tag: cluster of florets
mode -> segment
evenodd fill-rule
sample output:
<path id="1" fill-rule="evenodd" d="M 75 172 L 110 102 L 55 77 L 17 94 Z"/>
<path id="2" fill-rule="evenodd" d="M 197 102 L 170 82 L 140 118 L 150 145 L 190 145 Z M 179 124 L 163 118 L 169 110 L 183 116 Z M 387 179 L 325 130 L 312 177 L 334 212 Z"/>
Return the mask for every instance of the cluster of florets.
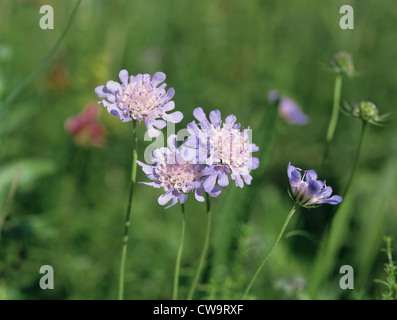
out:
<path id="1" fill-rule="evenodd" d="M 235 124 L 236 118 L 233 114 L 228 116 L 223 124 L 220 111 L 216 110 L 210 113 L 210 121 L 208 121 L 202 109 L 197 107 L 193 114 L 200 123 L 190 122 L 187 129 L 191 135 L 178 147 L 175 134 L 168 139 L 168 147 L 156 149 L 153 153 L 152 158 L 153 165 L 149 165 L 139 162 L 148 178 L 154 181 L 145 184 L 158 188 L 163 188 L 166 193 L 158 198 L 159 204 L 171 203 L 167 208 L 179 202 L 184 203 L 187 198 L 187 194 L 191 191 L 195 191 L 195 198 L 199 201 L 204 201 L 203 192 L 214 198 L 221 193 L 221 188 L 229 185 L 229 175 L 237 186 L 242 188 L 246 184 L 250 184 L 252 179 L 250 171 L 259 167 L 259 160 L 252 156 L 252 152 L 257 151 L 259 147 L 251 143 L 249 129 L 241 129 L 241 125 Z"/>
<path id="2" fill-rule="evenodd" d="M 230 176 L 241 189 L 246 184 L 250 184 L 252 179 L 250 171 L 259 167 L 259 160 L 252 156 L 252 152 L 257 151 L 258 147 L 251 143 L 250 129 L 241 129 L 234 115 L 228 116 L 223 124 L 219 110 L 210 112 L 210 121 L 208 121 L 202 109 L 197 107 L 193 113 L 199 123 L 191 122 L 187 128 L 191 135 L 178 149 L 175 134 L 168 139 L 168 147 L 155 149 L 151 160 L 154 165 L 148 165 L 138 161 L 146 175 L 153 182 L 143 183 L 158 188 L 162 188 L 166 192 L 158 198 L 158 202 L 163 205 L 171 201 L 170 207 L 179 202 L 184 204 L 190 191 L 194 191 L 197 201 L 204 201 L 203 192 L 215 198 L 221 191 L 221 187 L 228 185 Z M 129 75 L 125 69 L 119 72 L 120 83 L 110 80 L 105 85 L 99 86 L 95 89 L 97 96 L 103 99 L 99 102 L 106 107 L 109 113 L 125 122 L 133 120 L 144 121 L 150 137 L 157 137 L 160 133 L 157 129 L 165 128 L 167 120 L 176 124 L 182 120 L 183 114 L 178 111 L 171 114 L 165 113 L 175 108 L 173 97 L 175 92 L 172 88 L 165 91 L 165 74 L 161 72 L 155 73 L 153 77 L 148 74 Z"/>
<path id="3" fill-rule="evenodd" d="M 167 209 L 178 202 L 182 204 L 186 201 L 189 193 L 193 191 L 198 201 L 204 201 L 204 193 L 212 197 L 218 196 L 223 188 L 229 184 L 229 177 L 233 180 L 236 186 L 243 188 L 245 184 L 250 185 L 253 178 L 249 172 L 258 168 L 260 160 L 251 154 L 259 149 L 251 140 L 251 131 L 249 127 L 244 129 L 240 124 L 236 123 L 236 116 L 232 114 L 226 117 L 223 122 L 220 110 L 210 111 L 208 119 L 202 108 L 197 108 L 192 112 L 196 120 L 188 124 L 187 129 L 190 135 L 178 148 L 177 135 L 171 135 L 168 140 L 168 147 L 156 148 L 151 157 L 152 166 L 147 164 L 137 161 L 148 178 L 153 181 L 140 183 L 157 188 L 162 188 L 166 192 L 157 199 L 160 205 L 168 204 Z M 165 74 L 161 72 L 155 73 L 153 77 L 148 74 L 141 74 L 129 76 L 127 70 L 123 70 L 118 74 L 121 82 L 109 81 L 105 85 L 99 86 L 95 89 L 97 96 L 103 99 L 99 102 L 106 107 L 109 113 L 125 122 L 133 120 L 140 122 L 144 121 L 150 137 L 157 137 L 161 132 L 157 130 L 165 127 L 168 121 L 175 123 L 182 121 L 183 115 L 179 110 L 171 114 L 165 113 L 175 108 L 173 97 L 175 92 L 172 88 L 165 91 Z M 306 171 L 302 178 L 299 169 L 289 164 L 287 170 L 291 186 L 292 196 L 296 203 L 305 207 L 312 207 L 323 203 L 336 204 L 343 200 L 338 196 L 330 197 L 332 189 L 323 182 L 317 180 L 317 174 L 312 170 Z M 308 119 L 295 102 L 287 97 L 280 97 L 276 91 L 272 91 L 269 95 L 269 100 L 278 104 L 280 115 L 288 122 L 292 124 L 306 124 Z M 358 111 L 352 111 L 370 120 L 377 118 L 377 112 L 372 110 L 368 104 L 359 106 Z"/>

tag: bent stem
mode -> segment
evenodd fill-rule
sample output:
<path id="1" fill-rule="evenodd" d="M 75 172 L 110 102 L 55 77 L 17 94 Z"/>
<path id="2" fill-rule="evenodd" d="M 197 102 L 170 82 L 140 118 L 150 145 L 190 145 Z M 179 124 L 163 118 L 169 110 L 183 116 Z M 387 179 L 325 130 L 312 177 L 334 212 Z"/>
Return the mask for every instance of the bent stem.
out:
<path id="1" fill-rule="evenodd" d="M 326 138 L 325 148 L 320 168 L 321 172 L 325 164 L 326 158 L 327 160 L 330 145 L 333 139 L 336 127 L 338 121 L 340 101 L 342 84 L 342 74 L 338 74 L 336 77 L 335 81 L 334 90 L 333 105 L 332 112 L 330 120 L 328 127 Z"/>
<path id="2" fill-rule="evenodd" d="M 357 171 L 359 165 L 359 161 L 361 153 L 364 137 L 366 131 L 367 123 L 367 122 L 363 120 L 362 123 L 361 133 L 360 136 L 359 145 L 356 153 L 354 162 L 351 174 L 350 175 L 349 179 L 344 192 L 343 194 L 343 198 L 346 197 L 354 178 Z"/>
<path id="3" fill-rule="evenodd" d="M 4 223 L 5 223 L 9 213 L 13 199 L 14 199 L 17 188 L 20 175 L 22 167 L 22 164 L 19 164 L 14 175 L 8 195 L 6 201 L 5 206 L 2 213 L 0 217 L 0 241 L 1 239 L 1 233 Z"/>
<path id="4" fill-rule="evenodd" d="M 129 236 L 128 235 L 130 223 L 130 218 L 134 187 L 136 182 L 137 162 L 137 152 L 138 144 L 136 132 L 136 120 L 133 120 L 133 153 L 132 162 L 131 181 L 129 197 L 126 214 L 124 230 L 124 234 L 122 246 L 122 250 L 120 271 L 119 284 L 119 288 L 118 299 L 123 301 L 124 291 L 124 282 L 125 266 L 127 250 Z"/>
<path id="5" fill-rule="evenodd" d="M 267 260 L 273 251 L 276 247 L 282 236 L 289 222 L 296 210 L 296 204 L 294 204 L 293 208 L 292 208 L 287 217 L 277 238 L 273 244 L 271 248 L 267 254 L 264 258 L 258 269 L 256 271 L 253 277 L 248 285 L 246 289 L 243 297 L 242 300 L 245 300 L 254 282 L 264 266 Z"/>
<path id="6" fill-rule="evenodd" d="M 182 229 L 180 242 L 176 260 L 175 271 L 174 278 L 173 299 L 173 300 L 177 300 L 178 298 L 179 275 L 180 271 L 180 265 L 183 248 L 185 231 L 185 219 L 184 204 L 181 204 L 182 214 Z"/>
<path id="7" fill-rule="evenodd" d="M 81 0 L 78 0 L 70 16 L 67 24 L 64 30 L 54 45 L 45 57 L 41 61 L 40 63 L 33 71 L 15 90 L 10 93 L 0 106 L 0 111 L 6 107 L 13 102 L 16 97 L 22 92 L 24 91 L 31 81 L 35 78 L 50 59 L 55 52 L 58 48 L 67 34 L 74 20 L 77 10 L 80 6 Z"/>
<path id="8" fill-rule="evenodd" d="M 210 200 L 208 194 L 206 194 L 207 202 L 207 222 L 205 240 L 203 249 L 201 255 L 198 267 L 195 274 L 187 299 L 192 300 L 198 282 L 204 265 L 205 259 L 206 259 L 208 250 L 210 237 L 211 229 L 211 219 L 212 221 L 210 206 Z"/>

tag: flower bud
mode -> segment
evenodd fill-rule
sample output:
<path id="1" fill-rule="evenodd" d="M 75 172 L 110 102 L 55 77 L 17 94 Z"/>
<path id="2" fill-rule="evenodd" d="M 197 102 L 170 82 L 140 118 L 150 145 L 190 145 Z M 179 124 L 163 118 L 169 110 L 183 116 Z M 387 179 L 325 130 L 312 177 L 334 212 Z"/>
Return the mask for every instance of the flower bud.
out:
<path id="1" fill-rule="evenodd" d="M 378 110 L 375 104 L 371 102 L 365 101 L 359 103 L 359 105 L 355 107 L 354 113 L 365 121 L 376 121 L 378 117 Z"/>
<path id="2" fill-rule="evenodd" d="M 331 67 L 336 73 L 343 74 L 349 76 L 353 75 L 354 71 L 354 67 L 352 55 L 347 52 L 343 51 L 338 51 L 333 57 L 331 61 Z"/>

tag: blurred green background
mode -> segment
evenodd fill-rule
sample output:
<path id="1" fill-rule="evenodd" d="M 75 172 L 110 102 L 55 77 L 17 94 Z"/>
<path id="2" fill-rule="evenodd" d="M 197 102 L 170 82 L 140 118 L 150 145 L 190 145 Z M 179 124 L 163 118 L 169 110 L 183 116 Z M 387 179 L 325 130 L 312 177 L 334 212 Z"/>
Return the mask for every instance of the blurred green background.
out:
<path id="1" fill-rule="evenodd" d="M 72 26 L 62 44 L 39 74 L 13 102 L 0 110 L 0 222 L 3 218 L 0 243 L 0 299 L 116 299 L 125 210 L 127 205 L 132 152 L 132 123 L 124 124 L 101 107 L 99 119 L 106 131 L 106 143 L 102 148 L 78 145 L 65 130 L 65 121 L 98 100 L 93 89 L 111 79 L 118 81 L 118 72 L 125 67 L 131 74 L 165 72 L 168 87 L 174 87 L 176 108 L 184 113 L 184 120 L 175 127 L 180 130 L 193 120 L 193 108 L 200 106 L 207 112 L 219 108 L 224 116 L 233 113 L 244 127 L 251 126 L 254 140 L 267 153 L 252 186 L 240 189 L 230 184 L 218 198 L 211 199 L 214 219 L 209 257 L 195 299 L 240 299 L 248 282 L 277 235 L 288 212 L 293 204 L 287 193 L 288 181 L 286 170 L 288 162 L 304 169 L 319 169 L 331 110 L 335 75 L 326 68 L 335 51 L 345 50 L 353 54 L 357 75 L 343 81 L 342 100 L 351 104 L 363 100 L 372 100 L 383 113 L 394 111 L 397 98 L 397 73 L 394 69 L 397 55 L 397 3 L 391 0 L 371 1 L 217 0 L 191 1 L 183 0 L 115 1 L 83 0 Z M 373 279 L 386 279 L 383 235 L 396 235 L 397 149 L 397 129 L 393 121 L 383 128 L 370 127 L 365 137 L 360 167 L 349 196 L 340 207 L 347 218 L 336 227 L 334 253 L 319 259 L 324 237 L 334 221 L 335 211 L 330 205 L 311 210 L 299 210 L 250 292 L 250 299 L 378 299 L 385 288 Z M 134 196 L 126 272 L 125 299 L 171 299 L 174 267 L 181 229 L 180 205 L 165 209 L 156 202 L 162 191 L 139 185 Z M 63 32 L 76 1 L 24 1 L 4 0 L 0 2 L 0 103 L 36 68 Z M 324 173 L 318 178 L 327 180 L 337 195 L 342 192 L 351 170 L 360 132 L 360 121 L 341 115 Z M 205 204 L 198 203 L 191 194 L 186 204 L 187 227 L 180 282 L 181 299 L 187 294 L 203 244 L 205 229 Z M 266 95 L 273 88 L 297 101 L 311 120 L 307 126 L 293 126 L 278 122 L 273 136 L 271 110 Z M 39 29 L 40 7 L 46 3 L 54 7 L 54 30 Z M 354 7 L 354 30 L 341 30 L 339 9 L 345 3 Z M 354 267 L 354 290 L 341 290 L 339 269 L 343 264 Z M 41 265 L 51 265 L 54 269 L 54 290 L 40 290 Z M 144 141 L 145 126 L 139 125 L 139 160 L 151 141 Z M 19 167 L 20 172 L 15 194 L 6 202 Z M 138 169 L 138 181 L 148 181 L 142 171 Z"/>

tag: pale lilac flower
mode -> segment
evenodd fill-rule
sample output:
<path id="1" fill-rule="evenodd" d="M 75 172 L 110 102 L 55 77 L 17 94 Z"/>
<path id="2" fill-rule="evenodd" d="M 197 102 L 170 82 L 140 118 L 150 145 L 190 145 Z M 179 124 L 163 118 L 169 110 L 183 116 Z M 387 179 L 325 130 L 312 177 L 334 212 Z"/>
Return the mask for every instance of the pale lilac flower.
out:
<path id="1" fill-rule="evenodd" d="M 300 107 L 295 101 L 288 97 L 283 97 L 285 96 L 280 97 L 276 89 L 269 92 L 268 98 L 271 103 L 278 101 L 279 114 L 285 122 L 295 125 L 304 125 L 308 123 L 308 115 L 304 114 Z"/>
<path id="2" fill-rule="evenodd" d="M 154 164 L 153 166 L 137 161 L 146 175 L 153 182 L 139 182 L 143 184 L 158 188 L 163 188 L 165 193 L 158 198 L 158 204 L 164 205 L 171 201 L 166 209 L 176 204 L 178 201 L 182 204 L 187 200 L 189 192 L 194 190 L 196 199 L 201 202 L 204 202 L 202 183 L 200 179 L 202 176 L 201 172 L 203 168 L 201 165 L 188 162 L 182 157 L 176 143 L 177 135 L 171 135 L 168 139 L 168 148 L 164 147 L 160 148 L 154 150 L 151 160 Z M 213 187 L 208 194 L 213 197 L 217 197 L 222 189 L 219 187 Z"/>
<path id="3" fill-rule="evenodd" d="M 342 197 L 335 195 L 331 196 L 332 192 L 332 188 L 326 185 L 325 181 L 321 181 L 317 180 L 317 175 L 315 171 L 311 170 L 305 171 L 302 178 L 301 169 L 295 167 L 289 163 L 287 168 L 287 172 L 292 192 L 291 196 L 296 203 L 304 207 L 309 208 L 315 207 L 325 203 L 336 205 L 342 201 Z"/>
<path id="4" fill-rule="evenodd" d="M 187 129 L 191 135 L 186 141 L 184 145 L 186 147 L 184 155 L 188 154 L 188 156 L 198 163 L 208 165 L 203 169 L 202 174 L 205 178 L 203 181 L 203 189 L 207 192 L 213 189 L 216 184 L 223 187 L 229 184 L 228 174 L 235 182 L 236 186 L 243 187 L 245 183 L 250 185 L 252 178 L 250 171 L 259 167 L 259 159 L 252 156 L 252 152 L 259 151 L 258 147 L 250 141 L 249 129 L 240 129 L 240 124 L 235 124 L 237 118 L 233 115 L 230 115 L 222 122 L 220 110 L 215 110 L 210 112 L 208 120 L 202 108 L 196 108 L 193 113 L 194 117 L 200 122 L 197 125 L 195 121 L 188 124 Z"/>
<path id="5" fill-rule="evenodd" d="M 129 76 L 127 70 L 121 70 L 119 76 L 121 84 L 112 80 L 107 82 L 106 85 L 99 86 L 94 90 L 98 97 L 103 99 L 101 102 L 107 109 L 109 113 L 125 122 L 133 120 L 144 121 L 150 137 L 158 137 L 161 132 L 153 128 L 163 129 L 166 125 L 166 121 L 177 123 L 181 121 L 183 117 L 182 113 L 178 111 L 170 114 L 165 113 L 175 108 L 175 104 L 171 100 L 175 93 L 173 87 L 165 91 L 166 83 L 160 84 L 165 80 L 166 76 L 163 72 L 156 72 L 153 77 L 148 74 L 139 74 Z M 157 119 L 162 117 L 162 121 Z"/>

